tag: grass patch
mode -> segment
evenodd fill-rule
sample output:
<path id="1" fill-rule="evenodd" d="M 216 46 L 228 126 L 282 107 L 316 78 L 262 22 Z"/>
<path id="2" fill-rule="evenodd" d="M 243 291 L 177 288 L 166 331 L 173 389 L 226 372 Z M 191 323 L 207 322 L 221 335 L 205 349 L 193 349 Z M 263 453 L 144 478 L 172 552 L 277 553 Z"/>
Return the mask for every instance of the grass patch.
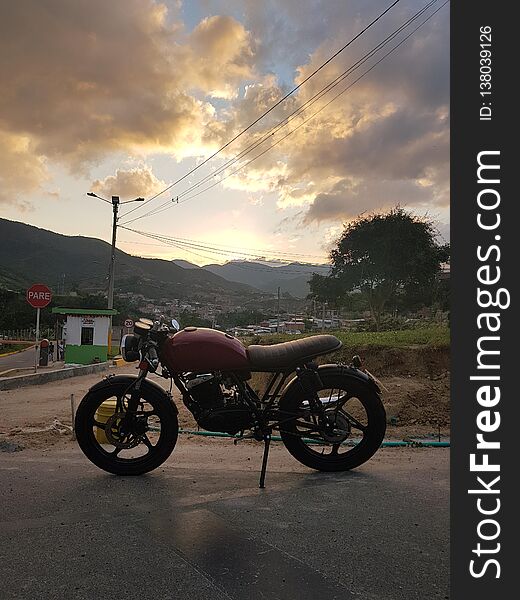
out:
<path id="1" fill-rule="evenodd" d="M 350 333 L 340 332 L 338 336 L 346 346 L 361 346 L 394 347 L 426 346 L 438 348 L 447 347 L 450 345 L 450 332 L 448 327 L 441 326 L 421 328 L 405 330 L 374 332 L 354 332 Z"/>
<path id="2" fill-rule="evenodd" d="M 6 355 L 24 350 L 30 347 L 33 343 L 22 343 L 20 344 L 0 344 L 0 356 Z"/>
<path id="3" fill-rule="evenodd" d="M 335 331 L 326 332 L 333 334 L 341 340 L 345 348 L 350 348 L 354 349 L 363 347 L 386 348 L 398 348 L 418 346 L 424 346 L 434 348 L 447 348 L 450 344 L 450 332 L 447 326 L 430 326 L 426 327 L 403 330 L 375 332 L 357 332 Z M 272 344 L 301 338 L 302 336 L 286 334 L 275 334 L 277 335 L 256 336 L 245 344 Z"/>

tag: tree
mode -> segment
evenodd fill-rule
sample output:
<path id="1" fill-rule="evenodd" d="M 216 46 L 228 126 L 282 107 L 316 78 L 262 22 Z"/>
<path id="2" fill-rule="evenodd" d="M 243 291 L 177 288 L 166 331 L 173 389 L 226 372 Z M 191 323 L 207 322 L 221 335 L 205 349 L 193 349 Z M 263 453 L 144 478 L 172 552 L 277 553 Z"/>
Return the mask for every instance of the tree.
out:
<path id="1" fill-rule="evenodd" d="M 221 313 L 218 317 L 218 322 L 225 328 L 238 326 L 239 327 L 244 327 L 248 325 L 259 323 L 269 317 L 263 313 L 254 309 L 252 310 L 245 310 L 234 312 L 227 312 Z"/>
<path id="2" fill-rule="evenodd" d="M 182 328 L 191 326 L 198 327 L 203 327 L 212 328 L 212 322 L 208 319 L 203 318 L 193 312 L 189 311 L 181 311 L 178 316 L 178 320 Z"/>
<path id="3" fill-rule="evenodd" d="M 319 302 L 324 302 L 334 306 L 340 306 L 344 298 L 344 286 L 338 278 L 334 277 L 320 275 L 314 272 L 309 282 L 311 292 L 307 298 L 313 298 Z"/>
<path id="4" fill-rule="evenodd" d="M 361 291 L 366 299 L 377 329 L 385 306 L 390 302 L 433 293 L 434 285 L 442 263 L 449 259 L 449 245 L 437 245 L 435 228 L 430 220 L 418 218 L 398 206 L 387 213 L 368 215 L 362 215 L 347 225 L 331 254 L 332 267 L 330 277 L 314 276 L 310 283 L 312 292 L 320 295 L 336 290 L 340 296 L 355 290 Z"/>

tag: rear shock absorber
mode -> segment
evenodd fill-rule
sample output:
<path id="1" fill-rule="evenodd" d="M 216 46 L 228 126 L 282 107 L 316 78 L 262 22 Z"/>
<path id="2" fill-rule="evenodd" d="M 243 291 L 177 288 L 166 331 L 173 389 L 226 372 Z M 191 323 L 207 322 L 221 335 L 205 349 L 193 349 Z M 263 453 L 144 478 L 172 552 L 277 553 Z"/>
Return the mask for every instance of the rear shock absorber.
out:
<path id="1" fill-rule="evenodd" d="M 304 393 L 306 399 L 315 404 L 315 408 L 320 408 L 321 405 L 317 391 L 324 386 L 318 371 L 318 365 L 315 363 L 309 363 L 302 367 L 298 367 L 296 370 L 296 375 Z"/>

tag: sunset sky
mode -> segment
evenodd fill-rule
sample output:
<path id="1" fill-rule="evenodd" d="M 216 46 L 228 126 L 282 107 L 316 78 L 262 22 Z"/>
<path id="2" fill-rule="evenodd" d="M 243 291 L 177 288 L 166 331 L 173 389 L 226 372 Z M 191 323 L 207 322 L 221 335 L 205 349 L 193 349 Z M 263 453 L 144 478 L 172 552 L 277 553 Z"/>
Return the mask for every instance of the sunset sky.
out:
<path id="1" fill-rule="evenodd" d="M 201 162 L 269 108 L 391 4 L 393 0 L 170 0 L 17 0 L 0 4 L 0 216 L 66 234 L 111 239 L 111 206 L 85 195 L 90 190 L 108 198 L 115 193 L 123 200 L 141 196 L 150 198 Z M 263 249 L 324 258 L 345 222 L 363 212 L 400 205 L 435 219 L 444 239 L 448 239 L 449 162 L 449 3 L 398 49 L 318 115 L 249 166 L 199 196 L 128 225 L 144 231 L 241 248 Z M 132 213 L 135 218 L 175 197 L 229 160 L 338 76 L 426 4 L 428 0 L 401 0 L 387 15 L 245 135 L 174 188 Z M 183 258 L 199 264 L 224 261 L 226 256 L 201 252 L 191 254 L 120 229 L 118 247 L 135 255 Z M 244 160 L 249 160 L 303 121 L 379 59 L 380 53 Z M 439 0 L 425 14 L 423 19 L 443 3 Z M 394 45 L 414 28 L 414 24 L 394 41 Z"/>

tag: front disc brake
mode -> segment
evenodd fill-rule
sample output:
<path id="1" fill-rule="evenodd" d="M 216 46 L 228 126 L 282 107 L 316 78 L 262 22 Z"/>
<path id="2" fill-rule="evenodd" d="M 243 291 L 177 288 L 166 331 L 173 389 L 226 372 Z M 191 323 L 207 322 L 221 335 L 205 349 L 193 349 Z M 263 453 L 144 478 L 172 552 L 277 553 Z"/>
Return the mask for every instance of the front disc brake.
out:
<path id="1" fill-rule="evenodd" d="M 128 421 L 128 415 L 124 412 L 116 412 L 110 416 L 106 423 L 104 431 L 106 437 L 109 443 L 119 449 L 128 449 L 136 447 L 140 441 L 140 437 L 133 432 L 126 429 L 125 425 Z"/>

